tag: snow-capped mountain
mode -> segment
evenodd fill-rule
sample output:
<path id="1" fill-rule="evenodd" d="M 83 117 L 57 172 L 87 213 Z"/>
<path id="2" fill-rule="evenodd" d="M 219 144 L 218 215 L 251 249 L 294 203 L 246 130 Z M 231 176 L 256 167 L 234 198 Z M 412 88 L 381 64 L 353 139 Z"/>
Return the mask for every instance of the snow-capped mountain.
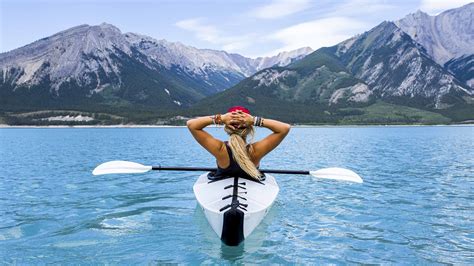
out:
<path id="1" fill-rule="evenodd" d="M 458 8 L 448 10 L 435 16 L 431 16 L 421 11 L 408 15 L 404 18 L 395 22 L 395 24 L 408 34 L 414 40 L 423 46 L 431 57 L 439 64 L 443 65 L 448 61 L 454 58 L 458 58 L 464 55 L 469 55 L 474 54 L 474 3 L 471 3 Z"/>
<path id="2" fill-rule="evenodd" d="M 96 26 L 82 25 L 61 32 L 9 52 L 0 54 L 0 88 L 4 102 L 8 98 L 15 98 L 15 94 L 26 96 L 34 93 L 49 94 L 54 98 L 63 98 L 67 95 L 74 95 L 89 101 L 93 98 L 108 98 L 119 99 L 147 105 L 177 106 L 188 105 L 203 97 L 223 90 L 235 84 L 247 76 L 270 64 L 284 65 L 311 52 L 308 48 L 278 55 L 274 57 L 253 59 L 225 52 L 197 48 L 133 33 L 123 33 L 113 25 L 104 23 Z"/>

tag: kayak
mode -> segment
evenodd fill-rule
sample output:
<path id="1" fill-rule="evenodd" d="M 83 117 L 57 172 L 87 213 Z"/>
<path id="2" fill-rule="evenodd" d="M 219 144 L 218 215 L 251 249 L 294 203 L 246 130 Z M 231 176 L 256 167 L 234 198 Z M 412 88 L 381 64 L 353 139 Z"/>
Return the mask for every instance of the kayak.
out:
<path id="1" fill-rule="evenodd" d="M 235 246 L 239 244 L 250 235 L 268 213 L 277 196 L 279 191 L 279 187 L 274 177 L 266 173 L 264 181 L 257 181 L 236 177 L 231 177 L 215 180 L 210 180 L 207 173 L 200 176 L 194 185 L 193 190 L 198 203 L 201 207 L 207 220 L 222 242 L 230 246 Z"/>

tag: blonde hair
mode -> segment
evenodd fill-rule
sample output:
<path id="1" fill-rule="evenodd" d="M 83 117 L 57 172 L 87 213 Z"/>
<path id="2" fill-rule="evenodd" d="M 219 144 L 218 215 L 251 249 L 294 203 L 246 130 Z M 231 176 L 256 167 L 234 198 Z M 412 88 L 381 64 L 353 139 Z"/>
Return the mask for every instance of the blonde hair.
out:
<path id="1" fill-rule="evenodd" d="M 229 135 L 229 145 L 231 149 L 232 153 L 234 159 L 241 168 L 250 176 L 259 181 L 262 175 L 255 165 L 250 159 L 250 155 L 247 149 L 247 145 L 246 138 L 249 134 L 253 139 L 254 132 L 254 128 L 250 125 L 249 127 L 236 129 L 234 130 L 226 126 L 224 128 L 225 132 Z M 251 144 L 249 148 L 251 153 L 253 152 L 253 148 Z"/>

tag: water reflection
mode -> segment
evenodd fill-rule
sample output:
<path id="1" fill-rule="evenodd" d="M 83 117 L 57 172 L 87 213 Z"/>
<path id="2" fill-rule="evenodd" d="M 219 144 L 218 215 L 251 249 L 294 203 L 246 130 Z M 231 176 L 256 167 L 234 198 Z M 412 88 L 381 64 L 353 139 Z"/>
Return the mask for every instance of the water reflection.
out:
<path id="1" fill-rule="evenodd" d="M 194 220 L 200 231 L 203 245 L 201 251 L 216 259 L 222 259 L 231 262 L 237 262 L 239 261 L 248 255 L 256 253 L 268 242 L 269 236 L 269 228 L 279 212 L 278 204 L 274 204 L 267 215 L 256 229 L 252 233 L 248 238 L 237 246 L 229 246 L 223 243 L 212 229 L 207 220 L 201 207 L 197 203 L 194 214 Z"/>

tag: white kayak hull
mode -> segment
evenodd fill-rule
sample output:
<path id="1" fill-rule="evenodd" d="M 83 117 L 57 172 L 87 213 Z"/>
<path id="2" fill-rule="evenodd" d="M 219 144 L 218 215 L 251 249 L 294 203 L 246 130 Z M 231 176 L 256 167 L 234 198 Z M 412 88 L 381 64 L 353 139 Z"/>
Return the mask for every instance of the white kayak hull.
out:
<path id="1" fill-rule="evenodd" d="M 214 231 L 225 244 L 233 246 L 240 244 L 246 238 L 250 235 L 268 213 L 278 194 L 279 188 L 273 176 L 267 174 L 265 180 L 260 182 L 253 181 L 248 179 L 231 177 L 215 181 L 208 180 L 207 173 L 200 176 L 193 187 L 195 196 L 199 204 L 202 208 L 206 218 Z"/>

